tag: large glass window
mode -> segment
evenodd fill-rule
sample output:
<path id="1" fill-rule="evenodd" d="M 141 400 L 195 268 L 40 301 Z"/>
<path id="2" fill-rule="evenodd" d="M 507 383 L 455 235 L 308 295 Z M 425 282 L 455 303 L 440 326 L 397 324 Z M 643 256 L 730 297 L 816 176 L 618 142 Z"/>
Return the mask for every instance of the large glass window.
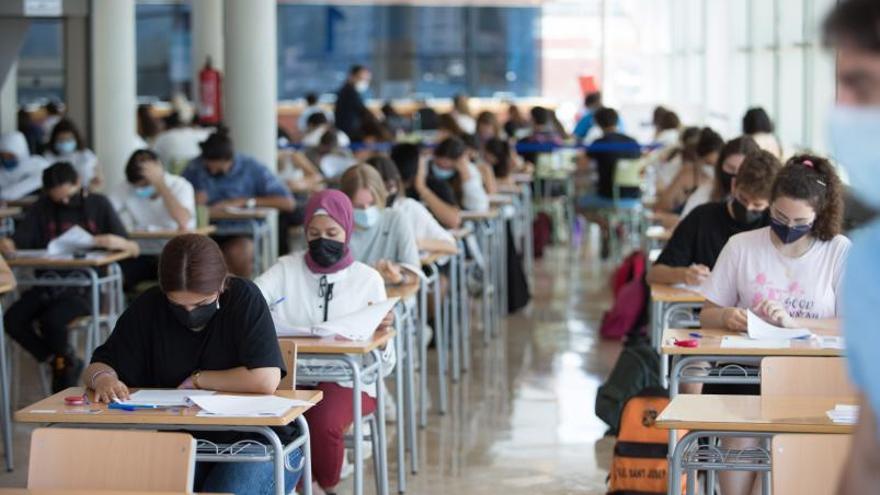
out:
<path id="1" fill-rule="evenodd" d="M 64 97 L 63 33 L 63 27 L 60 19 L 36 19 L 31 21 L 19 57 L 17 80 L 17 97 L 20 104 L 42 103 L 49 100 L 62 101 Z"/>
<path id="2" fill-rule="evenodd" d="M 186 4 L 140 4 L 136 7 L 137 91 L 139 96 L 150 98 L 169 99 L 174 93 L 179 91 L 188 94 L 191 82 L 190 15 L 190 7 Z"/>

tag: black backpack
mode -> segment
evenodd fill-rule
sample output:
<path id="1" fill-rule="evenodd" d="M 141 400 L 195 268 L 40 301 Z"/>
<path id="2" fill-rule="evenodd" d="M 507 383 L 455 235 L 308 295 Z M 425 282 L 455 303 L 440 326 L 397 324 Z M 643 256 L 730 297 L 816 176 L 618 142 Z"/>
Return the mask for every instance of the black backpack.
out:
<path id="1" fill-rule="evenodd" d="M 627 401 L 644 390 L 650 388 L 662 388 L 662 383 L 659 371 L 660 357 L 646 336 L 631 332 L 628 336 L 620 355 L 605 383 L 598 389 L 595 407 L 595 414 L 610 426 L 610 434 L 618 434 L 621 413 Z"/>

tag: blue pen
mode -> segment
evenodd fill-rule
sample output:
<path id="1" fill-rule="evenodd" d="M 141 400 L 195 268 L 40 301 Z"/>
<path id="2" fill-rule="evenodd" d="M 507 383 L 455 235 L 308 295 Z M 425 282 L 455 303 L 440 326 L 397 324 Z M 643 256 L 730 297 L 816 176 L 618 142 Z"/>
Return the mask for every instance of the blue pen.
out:
<path id="1" fill-rule="evenodd" d="M 269 305 L 269 307 L 270 311 L 274 310 L 275 307 L 282 302 L 286 300 L 286 296 L 282 296 L 277 300 Z"/>
<path id="2" fill-rule="evenodd" d="M 125 404 L 118 402 L 112 402 L 108 405 L 108 409 L 128 411 L 135 411 L 143 409 L 158 409 L 162 406 L 152 405 L 145 405 Z"/>
<path id="3" fill-rule="evenodd" d="M 703 337 L 702 334 L 701 334 L 697 332 L 691 332 L 693 333 L 689 333 L 689 335 L 691 338 L 695 338 L 699 339 Z"/>

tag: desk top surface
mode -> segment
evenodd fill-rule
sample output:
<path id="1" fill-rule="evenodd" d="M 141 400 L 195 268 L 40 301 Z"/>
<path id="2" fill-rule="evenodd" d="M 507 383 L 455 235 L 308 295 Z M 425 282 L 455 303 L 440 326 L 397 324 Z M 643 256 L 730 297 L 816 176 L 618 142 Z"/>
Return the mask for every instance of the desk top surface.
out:
<path id="1" fill-rule="evenodd" d="M 6 260 L 10 267 L 29 268 L 70 268 L 99 267 L 108 265 L 132 257 L 130 252 L 110 252 L 102 253 L 104 256 L 75 259 L 69 258 L 22 257 L 18 258 L 13 257 Z"/>
<path id="2" fill-rule="evenodd" d="M 16 287 L 12 284 L 0 284 L 0 294 L 4 294 L 12 291 Z"/>
<path id="3" fill-rule="evenodd" d="M 488 220 L 497 218 L 500 214 L 499 210 L 494 208 L 487 211 L 461 211 L 460 215 L 462 220 Z"/>
<path id="4" fill-rule="evenodd" d="M 20 199 L 7 201 L 6 204 L 11 207 L 27 207 L 35 203 L 39 199 L 39 195 L 33 195 L 29 196 L 26 196 Z"/>
<path id="5" fill-rule="evenodd" d="M 705 297 L 693 290 L 664 284 L 652 284 L 650 287 L 651 295 L 651 299 L 657 302 L 665 302 L 701 303 L 705 301 Z"/>
<path id="6" fill-rule="evenodd" d="M 71 396 L 81 396 L 84 392 L 83 387 L 73 387 L 58 393 L 22 409 L 15 413 L 15 421 L 25 423 L 48 423 L 105 424 L 145 424 L 168 425 L 193 425 L 280 426 L 287 425 L 305 412 L 309 407 L 294 407 L 282 416 L 274 417 L 265 416 L 255 417 L 212 417 L 198 416 L 199 408 L 195 407 L 152 410 L 126 411 L 108 409 L 106 404 L 91 404 L 83 406 L 67 406 L 63 398 Z M 322 392 L 318 390 L 279 391 L 274 394 L 283 398 L 308 401 L 316 405 L 322 398 Z"/>
<path id="7" fill-rule="evenodd" d="M 274 210 L 270 208 L 264 208 L 263 207 L 250 209 L 238 208 L 220 211 L 212 211 L 210 214 L 210 221 L 223 220 L 239 220 L 262 219 L 266 219 Z"/>
<path id="8" fill-rule="evenodd" d="M 22 207 L 12 207 L 8 206 L 6 207 L 0 207 L 0 219 L 17 216 L 22 213 Z"/>
<path id="9" fill-rule="evenodd" d="M 81 490 L 49 489 L 4 488 L 0 488 L 0 495 L 183 495 L 190 492 L 131 491 L 125 490 L 93 490 L 95 489 Z M 227 495 L 223 494 L 213 493 L 210 495 Z M 208 493 L 199 492 L 203 495 L 209 495 Z"/>
<path id="10" fill-rule="evenodd" d="M 374 333 L 372 339 L 368 341 L 354 341 L 338 339 L 333 337 L 317 338 L 310 337 L 282 338 L 285 340 L 291 340 L 296 343 L 298 354 L 355 354 L 364 355 L 387 344 L 395 335 L 395 331 L 391 330 L 382 330 Z"/>
<path id="11" fill-rule="evenodd" d="M 681 394 L 675 397 L 657 419 L 656 425 L 663 429 L 729 431 L 789 433 L 852 433 L 853 425 L 833 423 L 826 415 L 826 411 L 833 409 L 838 404 L 857 404 L 856 397 L 777 397 Z"/>
<path id="12" fill-rule="evenodd" d="M 188 234 L 210 235 L 216 231 L 217 227 L 213 225 L 202 227 L 186 231 L 172 230 L 144 231 L 134 230 L 129 233 L 130 238 L 136 240 L 164 240 L 173 238 L 179 235 Z"/>
<path id="13" fill-rule="evenodd" d="M 719 329 L 666 329 L 663 334 L 661 353 L 668 355 L 708 355 L 731 356 L 809 356 L 832 357 L 843 356 L 846 352 L 841 349 L 822 347 L 819 341 L 812 339 L 806 340 L 796 339 L 792 340 L 791 346 L 786 348 L 740 348 L 720 347 L 723 336 L 731 336 L 746 335 L 741 332 L 735 332 Z M 690 339 L 690 333 L 698 333 L 703 336 L 699 339 L 699 347 L 680 347 L 673 344 L 673 339 L 684 340 Z"/>

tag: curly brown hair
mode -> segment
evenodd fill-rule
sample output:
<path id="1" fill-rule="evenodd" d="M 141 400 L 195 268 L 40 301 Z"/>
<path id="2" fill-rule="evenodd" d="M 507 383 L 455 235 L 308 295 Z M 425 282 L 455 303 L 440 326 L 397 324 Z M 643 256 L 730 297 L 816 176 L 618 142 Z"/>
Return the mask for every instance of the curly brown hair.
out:
<path id="1" fill-rule="evenodd" d="M 844 207 L 842 183 L 833 165 L 825 158 L 808 154 L 801 154 L 790 158 L 777 176 L 773 186 L 771 201 L 781 197 L 785 197 L 807 201 L 816 212 L 816 219 L 813 225 L 812 234 L 821 241 L 829 241 L 841 232 Z"/>

